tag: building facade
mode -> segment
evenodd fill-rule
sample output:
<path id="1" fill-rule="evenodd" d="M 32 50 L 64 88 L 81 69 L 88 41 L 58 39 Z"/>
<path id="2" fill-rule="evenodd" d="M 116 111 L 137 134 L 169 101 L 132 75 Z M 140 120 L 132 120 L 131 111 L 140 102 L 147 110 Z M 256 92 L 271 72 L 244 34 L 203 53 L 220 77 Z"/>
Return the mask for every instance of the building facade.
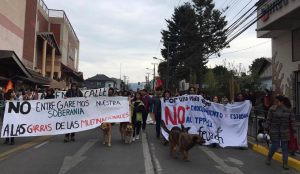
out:
<path id="1" fill-rule="evenodd" d="M 73 82 L 79 83 L 83 81 L 82 73 L 78 72 L 79 58 L 79 40 L 67 16 L 63 10 L 48 9 L 43 0 L 12 0 L 8 1 L 0 1 L 0 50 L 4 51 L 8 50 L 13 51 L 20 61 L 22 65 L 28 70 L 31 76 L 21 79 L 26 83 L 27 81 L 31 82 L 35 78 L 40 76 L 40 78 L 37 82 L 44 80 L 41 85 L 48 86 L 55 88 L 66 88 Z M 14 80 L 15 76 L 7 78 Z M 0 74 L 0 76 L 4 76 L 4 74 Z"/>
<path id="2" fill-rule="evenodd" d="M 293 105 L 296 109 L 296 113 L 299 114 L 300 112 L 300 0 L 261 0 L 257 2 L 258 10 L 258 17 L 259 19 L 257 23 L 257 38 L 272 38 L 272 89 L 275 94 L 282 94 L 289 97 L 292 101 Z"/>
<path id="3" fill-rule="evenodd" d="M 117 81 L 116 83 L 115 78 L 110 78 L 103 74 L 98 74 L 94 76 L 85 80 L 84 83 L 85 84 L 84 86 L 88 89 L 106 88 L 117 88 Z"/>
<path id="4" fill-rule="evenodd" d="M 265 88 L 266 89 L 270 91 L 272 91 L 272 59 L 266 58 L 264 58 L 263 64 L 261 66 L 258 72 L 260 87 L 260 88 L 263 92 Z"/>

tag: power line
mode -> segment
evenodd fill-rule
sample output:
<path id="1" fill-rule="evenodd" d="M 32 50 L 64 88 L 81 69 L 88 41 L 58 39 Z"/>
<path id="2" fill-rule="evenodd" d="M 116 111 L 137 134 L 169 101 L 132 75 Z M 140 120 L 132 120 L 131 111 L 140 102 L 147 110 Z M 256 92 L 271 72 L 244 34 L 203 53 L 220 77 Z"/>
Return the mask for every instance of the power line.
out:
<path id="1" fill-rule="evenodd" d="M 253 45 L 249 47 L 234 51 L 223 53 L 220 55 L 229 54 L 235 53 L 239 52 L 251 49 L 252 48 L 254 48 L 258 46 L 263 45 L 270 42 L 269 40 L 264 42 L 263 42 Z M 213 57 L 209 57 L 209 59 L 219 58 L 219 56 L 215 56 Z"/>

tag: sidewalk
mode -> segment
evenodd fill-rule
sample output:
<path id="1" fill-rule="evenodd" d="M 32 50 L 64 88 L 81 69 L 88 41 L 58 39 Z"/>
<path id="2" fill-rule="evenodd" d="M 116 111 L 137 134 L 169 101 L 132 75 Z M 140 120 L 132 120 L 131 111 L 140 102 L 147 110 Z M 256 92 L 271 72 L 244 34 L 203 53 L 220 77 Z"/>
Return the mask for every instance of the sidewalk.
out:
<path id="1" fill-rule="evenodd" d="M 248 137 L 248 144 L 249 148 L 265 156 L 267 156 L 267 155 L 269 151 L 266 144 L 260 143 L 256 143 L 255 139 L 251 137 Z M 290 167 L 296 169 L 298 171 L 300 171 L 300 154 L 298 153 L 296 153 L 296 156 L 289 156 L 288 161 L 289 168 Z M 281 163 L 282 163 L 282 154 L 278 152 L 276 152 L 273 157 L 273 159 Z"/>

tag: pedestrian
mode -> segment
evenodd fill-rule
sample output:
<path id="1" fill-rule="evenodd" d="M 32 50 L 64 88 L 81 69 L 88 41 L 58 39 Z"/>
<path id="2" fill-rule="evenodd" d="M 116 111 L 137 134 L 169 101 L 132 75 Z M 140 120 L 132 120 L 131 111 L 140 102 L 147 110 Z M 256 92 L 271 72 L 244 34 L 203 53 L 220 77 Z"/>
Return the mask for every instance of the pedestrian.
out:
<path id="1" fill-rule="evenodd" d="M 82 97 L 83 97 L 83 94 L 79 89 L 76 84 L 77 83 L 72 83 L 71 85 L 71 89 L 69 89 L 66 93 L 65 97 L 67 98 Z M 70 141 L 70 140 L 74 142 L 75 140 L 75 133 L 69 133 L 65 134 L 65 137 L 64 142 L 66 143 Z M 71 140 L 70 138 L 71 136 Z"/>
<path id="2" fill-rule="evenodd" d="M 285 98 L 280 95 L 275 98 L 275 105 L 272 106 L 269 110 L 267 117 L 266 128 L 269 133 L 271 140 L 272 144 L 269 150 L 269 152 L 266 160 L 266 164 L 269 165 L 271 164 L 271 160 L 274 154 L 277 150 L 280 146 L 282 150 L 282 155 L 283 167 L 285 170 L 289 170 L 288 163 L 288 148 L 290 125 L 292 128 L 292 134 L 296 137 L 295 116 L 291 109 L 287 108 L 284 104 Z"/>
<path id="3" fill-rule="evenodd" d="M 271 92 L 267 89 L 265 89 L 265 93 L 261 100 L 262 100 L 263 108 L 265 112 L 265 117 L 266 119 L 267 115 L 269 109 L 272 105 L 273 101 L 272 103 L 272 96 Z"/>
<path id="4" fill-rule="evenodd" d="M 189 89 L 188 94 L 191 95 L 196 95 L 197 93 L 196 92 L 196 88 L 194 87 L 189 87 Z"/>
<path id="5" fill-rule="evenodd" d="M 227 105 L 229 102 L 229 100 L 225 95 L 222 99 L 221 103 L 224 105 Z"/>
<path id="6" fill-rule="evenodd" d="M 50 88 L 51 89 L 47 89 L 46 92 L 46 94 L 44 98 L 45 99 L 54 99 L 55 98 L 54 91 L 54 90 Z"/>
<path id="7" fill-rule="evenodd" d="M 143 104 L 144 102 L 145 112 L 144 111 L 143 115 L 142 130 L 145 131 L 147 122 L 148 115 L 151 110 L 152 104 L 152 100 L 148 93 L 149 92 L 145 89 L 143 89 L 142 91 L 141 89 L 142 98 Z"/>
<path id="8" fill-rule="evenodd" d="M 142 101 L 142 96 L 140 92 L 137 92 L 135 98 L 135 100 L 133 104 L 133 112 L 132 121 L 134 125 L 133 137 L 133 141 L 138 140 L 139 138 L 139 134 L 141 129 L 143 118 L 143 114 L 145 111 L 144 103 Z"/>
<path id="9" fill-rule="evenodd" d="M 291 123 L 289 123 L 289 142 L 288 147 L 289 151 L 292 156 L 295 156 L 296 151 L 300 150 L 299 149 L 297 140 L 297 136 L 293 133 L 293 129 L 292 128 Z M 290 101 L 286 96 L 284 99 L 284 104 L 288 109 L 292 109 L 292 106 Z"/>
<path id="10" fill-rule="evenodd" d="M 219 103 L 219 99 L 218 96 L 214 96 L 213 101 L 215 103 Z"/>
<path id="11" fill-rule="evenodd" d="M 13 101 L 15 100 L 16 96 L 16 95 L 13 89 L 9 89 L 5 95 L 4 95 L 6 102 Z M 14 137 L 10 137 L 12 138 L 6 138 L 4 144 L 9 144 L 10 142 L 10 145 L 14 145 L 15 143 Z"/>
<path id="12" fill-rule="evenodd" d="M 114 88 L 109 88 L 108 92 L 108 96 L 114 96 L 115 95 L 115 91 Z"/>
<path id="13" fill-rule="evenodd" d="M 235 99 L 235 102 L 241 102 L 245 101 L 245 97 L 244 97 L 243 93 L 238 93 Z"/>
<path id="14" fill-rule="evenodd" d="M 4 92 L 2 87 L 0 87 L 0 125 L 2 123 L 4 115 L 5 105 L 5 101 Z"/>
<path id="15" fill-rule="evenodd" d="M 161 113 L 162 115 L 161 110 L 161 90 L 159 89 L 155 91 L 155 95 L 152 100 L 153 102 L 153 111 L 155 120 L 156 124 L 155 122 L 156 128 L 156 136 L 159 140 L 161 132 Z"/>

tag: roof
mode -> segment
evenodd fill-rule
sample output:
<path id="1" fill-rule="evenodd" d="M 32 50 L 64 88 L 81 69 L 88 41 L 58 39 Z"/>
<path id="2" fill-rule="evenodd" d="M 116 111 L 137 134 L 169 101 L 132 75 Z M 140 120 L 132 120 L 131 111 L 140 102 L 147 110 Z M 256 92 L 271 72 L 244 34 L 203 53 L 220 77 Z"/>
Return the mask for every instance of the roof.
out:
<path id="1" fill-rule="evenodd" d="M 74 70 L 67 66 L 62 63 L 61 64 L 62 72 L 66 73 L 70 75 L 80 81 L 83 81 L 83 73 L 81 72 L 74 71 Z"/>
<path id="2" fill-rule="evenodd" d="M 111 79 L 113 78 L 110 78 L 103 74 L 98 74 L 90 78 L 86 79 L 86 81 L 114 81 L 115 83 L 115 80 Z"/>
<path id="3" fill-rule="evenodd" d="M 49 45 L 50 45 L 55 48 L 55 51 L 57 55 L 61 55 L 61 51 L 59 46 L 58 45 L 54 35 L 53 32 L 40 32 L 36 34 L 38 35 L 37 36 L 42 38 L 42 39 L 47 41 Z"/>
<path id="4" fill-rule="evenodd" d="M 6 78 L 10 78 L 16 76 L 21 76 L 30 78 L 32 77 L 30 73 L 22 62 L 18 57 L 14 51 L 6 50 L 0 50 L 0 57 L 1 71 L 2 73 L 6 72 L 5 75 Z M 3 76 L 3 74 L 0 75 Z"/>
<path id="5" fill-rule="evenodd" d="M 258 74 L 259 76 L 262 72 L 263 74 L 263 72 L 266 68 L 267 66 L 272 65 L 272 59 L 268 58 L 264 58 L 264 61 L 260 68 L 258 72 Z"/>

